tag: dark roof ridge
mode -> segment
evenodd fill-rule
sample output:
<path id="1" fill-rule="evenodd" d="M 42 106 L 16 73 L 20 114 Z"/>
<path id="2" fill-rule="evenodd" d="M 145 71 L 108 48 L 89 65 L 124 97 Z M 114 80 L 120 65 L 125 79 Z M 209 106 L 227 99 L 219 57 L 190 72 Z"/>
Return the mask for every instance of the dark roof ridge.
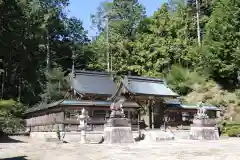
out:
<path id="1" fill-rule="evenodd" d="M 161 79 L 150 77 L 135 76 L 124 76 L 124 78 L 126 78 L 130 80 L 135 80 L 150 81 L 160 82 L 164 83 L 165 81 Z"/>
<path id="2" fill-rule="evenodd" d="M 109 72 L 102 72 L 92 71 L 80 70 L 76 70 L 74 71 L 76 75 L 82 74 L 87 75 L 94 75 L 109 76 L 113 76 L 113 73 Z"/>

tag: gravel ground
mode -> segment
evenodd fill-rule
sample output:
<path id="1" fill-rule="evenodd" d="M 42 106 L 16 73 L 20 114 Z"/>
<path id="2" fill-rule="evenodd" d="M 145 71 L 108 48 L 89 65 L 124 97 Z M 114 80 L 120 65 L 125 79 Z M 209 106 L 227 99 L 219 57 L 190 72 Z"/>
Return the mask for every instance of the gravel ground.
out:
<path id="1" fill-rule="evenodd" d="M 67 144 L 52 142 L 35 142 L 25 137 L 12 137 L 13 139 L 17 139 L 23 142 L 0 143 L 0 159 L 8 158 L 23 157 L 18 159 L 21 160 L 27 159 L 32 160 L 80 160 L 78 159 L 85 160 L 149 160 L 192 160 L 190 159 L 199 160 L 240 160 L 240 139 L 236 138 L 231 138 L 223 139 L 216 141 L 205 141 L 183 140 L 161 141 L 162 142 L 152 143 L 145 142 L 143 141 L 138 143 L 127 145 L 117 145 L 95 144 L 89 144 L 85 145 L 77 143 L 67 143 Z"/>

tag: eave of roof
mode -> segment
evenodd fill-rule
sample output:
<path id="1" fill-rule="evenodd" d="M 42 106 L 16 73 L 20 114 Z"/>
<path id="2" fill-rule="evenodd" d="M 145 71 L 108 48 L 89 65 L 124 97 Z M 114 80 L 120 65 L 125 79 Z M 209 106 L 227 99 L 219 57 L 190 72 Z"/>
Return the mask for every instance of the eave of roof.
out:
<path id="1" fill-rule="evenodd" d="M 174 92 L 167 86 L 163 80 L 154 78 L 145 77 L 129 76 L 125 76 L 121 83 L 124 84 L 121 86 L 124 86 L 131 94 L 136 95 L 150 96 L 163 97 L 179 97 L 179 95 Z"/>
<path id="2" fill-rule="evenodd" d="M 164 83 L 164 80 L 150 77 L 135 76 L 125 76 L 123 77 L 129 80 L 139 80 L 151 82 L 152 81 L 153 82 L 157 82 Z"/>
<path id="3" fill-rule="evenodd" d="M 61 104 L 64 100 L 63 99 L 49 104 L 43 103 L 39 104 L 39 105 L 28 109 L 25 113 L 26 114 L 39 111 L 42 110 L 43 110 L 55 107 Z"/>
<path id="4" fill-rule="evenodd" d="M 87 94 L 100 95 L 110 96 L 109 97 L 113 95 L 117 89 L 116 85 L 113 80 L 114 79 L 112 73 L 100 72 L 85 71 L 79 70 L 77 70 L 74 72 L 75 74 L 73 78 L 72 76 L 71 85 L 76 92 L 81 94 L 83 95 Z"/>
<path id="5" fill-rule="evenodd" d="M 221 109 L 215 106 L 211 105 L 203 104 L 202 107 L 208 110 L 212 110 L 221 111 Z M 185 109 L 198 109 L 198 105 L 189 105 L 181 104 L 181 107 Z"/>
<path id="6" fill-rule="evenodd" d="M 198 109 L 198 105 L 180 104 L 182 103 L 167 103 L 168 105 L 168 107 L 173 108 L 183 109 L 188 110 L 192 110 L 190 109 L 196 110 Z M 222 111 L 221 110 L 221 109 L 217 107 L 212 105 L 205 104 L 203 105 L 202 106 L 202 107 L 208 110 Z"/>
<path id="7" fill-rule="evenodd" d="M 180 100 L 176 98 L 177 99 L 171 99 L 166 101 L 166 104 L 172 105 L 170 104 L 176 105 L 180 105 L 181 104 Z"/>
<path id="8" fill-rule="evenodd" d="M 104 107 L 110 107 L 110 106 L 112 103 L 112 101 L 96 101 L 80 100 L 81 101 L 75 100 L 61 100 L 56 102 L 48 104 L 41 104 L 40 106 L 31 108 L 27 110 L 26 114 L 35 112 L 52 108 L 60 106 L 82 106 L 97 107 L 95 106 Z M 133 102 L 126 102 L 123 104 L 123 108 L 125 108 L 125 105 L 128 108 L 140 108 L 140 107 L 137 103 Z"/>
<path id="9" fill-rule="evenodd" d="M 114 72 L 102 72 L 94 71 L 80 70 L 75 69 L 74 72 L 76 74 L 86 74 L 99 75 L 103 75 L 107 76 L 110 75 L 114 75 Z"/>

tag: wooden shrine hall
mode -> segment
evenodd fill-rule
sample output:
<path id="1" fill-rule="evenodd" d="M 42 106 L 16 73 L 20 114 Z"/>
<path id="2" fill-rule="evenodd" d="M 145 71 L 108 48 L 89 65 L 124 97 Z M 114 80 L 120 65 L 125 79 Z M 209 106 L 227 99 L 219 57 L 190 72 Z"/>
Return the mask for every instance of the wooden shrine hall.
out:
<path id="1" fill-rule="evenodd" d="M 149 123 L 149 128 L 159 128 L 163 125 L 164 111 L 166 107 L 166 102 L 170 99 L 175 99 L 179 96 L 169 88 L 163 80 L 152 78 L 143 77 L 131 76 L 124 76 L 121 81 L 121 83 L 116 93 L 115 94 L 112 98 L 112 99 L 116 99 L 122 97 L 126 98 L 128 100 L 133 101 L 137 103 L 142 107 L 147 106 L 148 110 Z M 139 119 L 140 121 L 140 116 Z"/>
<path id="2" fill-rule="evenodd" d="M 92 129 L 98 130 L 102 130 L 107 117 L 110 113 L 110 106 L 112 103 L 112 101 L 108 99 L 115 93 L 117 89 L 113 76 L 107 73 L 99 72 L 93 72 L 76 70 L 70 74 L 70 82 L 71 88 L 66 97 L 62 100 L 49 104 L 42 104 L 38 106 L 31 108 L 27 111 L 25 115 L 26 119 L 26 127 L 30 128 L 31 131 L 36 132 L 48 132 L 56 130 L 57 125 L 61 131 L 67 130 L 74 131 L 78 130 L 79 121 L 77 119 L 77 115 L 81 113 L 82 108 L 87 109 L 90 119 L 88 122 Z M 138 115 L 136 111 L 141 107 L 135 103 L 131 101 L 126 101 L 123 106 L 126 117 L 128 117 L 133 128 L 137 128 L 138 121 L 137 120 Z"/>
<path id="3" fill-rule="evenodd" d="M 197 111 L 197 107 L 189 110 L 182 107 L 180 103 L 173 105 L 168 102 L 175 99 L 179 96 L 169 88 L 167 86 L 163 80 L 143 77 L 127 76 L 122 77 L 119 88 L 114 81 L 114 76 L 108 73 L 76 70 L 70 73 L 70 84 L 71 88 L 66 93 L 67 96 L 63 99 L 50 104 L 42 104 L 28 109 L 25 115 L 26 127 L 30 129 L 33 132 L 52 132 L 58 129 L 61 131 L 78 131 L 79 120 L 78 122 L 77 117 L 83 107 L 87 110 L 90 117 L 88 124 L 92 130 L 102 130 L 107 118 L 110 113 L 110 106 L 112 102 L 120 97 L 127 98 L 123 105 L 125 115 L 129 120 L 129 122 L 132 126 L 132 130 L 138 129 L 138 123 L 141 118 L 140 115 L 140 110 L 147 105 L 148 111 L 148 123 L 149 127 L 160 128 L 163 123 L 163 119 L 166 109 L 170 110 L 174 113 L 172 117 L 180 112 Z M 181 124 L 181 120 L 176 119 Z"/>

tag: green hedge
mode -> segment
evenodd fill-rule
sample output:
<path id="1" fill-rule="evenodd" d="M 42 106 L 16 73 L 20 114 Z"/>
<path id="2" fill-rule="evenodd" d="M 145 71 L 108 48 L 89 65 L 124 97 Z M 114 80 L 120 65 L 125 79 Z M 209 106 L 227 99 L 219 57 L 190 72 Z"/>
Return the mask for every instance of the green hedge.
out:
<path id="1" fill-rule="evenodd" d="M 240 137 L 240 124 L 238 123 L 228 122 L 230 123 L 225 122 L 223 123 L 222 123 L 220 128 L 221 128 L 222 133 L 230 137 Z"/>
<path id="2" fill-rule="evenodd" d="M 236 126 L 229 128 L 227 131 L 227 135 L 230 137 L 240 137 L 240 127 L 234 127 Z"/>
<path id="3" fill-rule="evenodd" d="M 23 129 L 24 122 L 23 117 L 23 113 L 25 112 L 26 106 L 16 101 L 12 100 L 0 100 L 0 131 L 8 134 L 17 132 L 20 130 L 18 129 Z"/>

